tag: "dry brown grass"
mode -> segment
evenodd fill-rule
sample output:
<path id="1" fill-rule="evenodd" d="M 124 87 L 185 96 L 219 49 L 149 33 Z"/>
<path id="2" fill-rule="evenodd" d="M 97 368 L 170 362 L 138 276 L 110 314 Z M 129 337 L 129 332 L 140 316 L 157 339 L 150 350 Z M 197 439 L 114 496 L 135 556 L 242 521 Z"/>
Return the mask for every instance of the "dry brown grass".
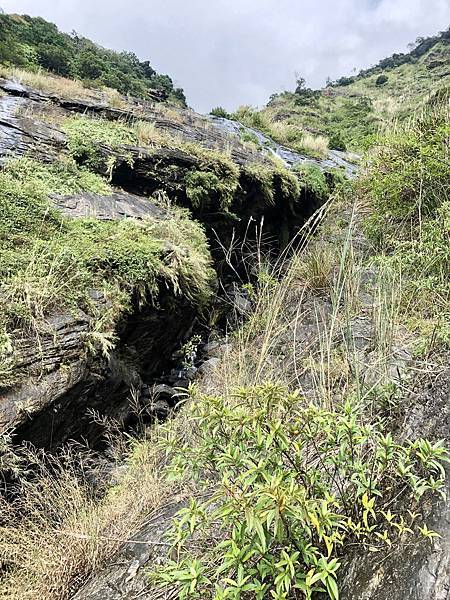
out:
<path id="1" fill-rule="evenodd" d="M 272 133 L 273 138 L 277 141 L 282 144 L 287 145 L 298 142 L 302 139 L 304 134 L 303 130 L 299 126 L 290 124 L 285 121 L 270 121 L 270 129 Z"/>
<path id="2" fill-rule="evenodd" d="M 320 292 L 325 292 L 330 288 L 333 278 L 333 273 L 336 267 L 336 259 L 335 250 L 329 245 L 324 243 L 312 245 L 305 252 L 302 261 L 298 263 L 298 269 L 297 274 L 299 280 L 303 280 L 308 288 Z"/>
<path id="3" fill-rule="evenodd" d="M 162 118 L 165 118 L 170 121 L 178 123 L 183 123 L 183 117 L 181 111 L 171 107 L 167 106 L 158 105 L 156 109 L 158 113 L 160 113 Z"/>
<path id="4" fill-rule="evenodd" d="M 10 67 L 0 66 L 0 77 L 11 79 L 17 82 L 48 94 L 53 94 L 60 97 L 68 99 L 73 99 L 94 100 L 99 102 L 103 102 L 114 108 L 127 109 L 127 104 L 126 99 L 117 91 L 110 88 L 95 89 L 91 89 L 87 87 L 79 80 L 70 79 L 51 74 L 44 71 L 39 71 L 33 72 L 14 67 Z"/>
<path id="5" fill-rule="evenodd" d="M 329 142 L 328 138 L 320 135 L 314 136 L 308 133 L 305 133 L 302 138 L 300 143 L 303 149 L 312 152 L 321 156 L 325 156 L 327 154 L 329 147 Z"/>
<path id="6" fill-rule="evenodd" d="M 17 82 L 47 93 L 52 93 L 66 98 L 87 97 L 92 97 L 96 94 L 84 86 L 81 81 L 73 80 L 48 74 L 42 71 L 32 72 L 17 68 L 0 67 L 0 76 L 12 79 Z"/>
<path id="7" fill-rule="evenodd" d="M 364 282 L 368 267 L 354 241 L 360 226 L 359 206 L 349 212 L 345 221 L 339 225 L 336 218 L 341 209 L 331 203 L 314 220 L 328 224 L 317 237 L 305 236 L 302 249 L 287 262 L 281 261 L 272 274 L 260 288 L 255 301 L 254 311 L 245 325 L 231 336 L 232 341 L 217 369 L 204 380 L 203 384 L 208 392 L 232 398 L 232 393 L 237 387 L 258 385 L 266 381 L 276 381 L 293 390 L 297 389 L 311 401 L 331 406 L 351 390 L 362 396 L 368 393 L 359 377 L 360 372 L 371 371 L 373 386 L 388 381 L 395 350 L 407 343 L 399 324 L 401 320 L 394 291 L 400 294 L 400 281 L 396 279 L 394 286 L 391 278 L 382 269 L 374 272 L 375 280 L 367 287 Z M 356 352 L 353 340 L 361 335 L 361 320 L 365 324 L 370 341 L 371 356 Z"/>
<path id="8" fill-rule="evenodd" d="M 128 468 L 120 477 L 119 481 L 100 499 L 94 497 L 87 481 L 80 477 L 79 457 L 66 457 L 53 462 L 51 468 L 37 458 L 38 472 L 32 483 L 25 484 L 20 500 L 12 504 L 2 503 L 2 525 L 0 529 L 0 556 L 2 564 L 7 567 L 0 578 L 0 598 L 11 600 L 64 600 L 70 597 L 89 575 L 101 566 L 139 527 L 169 496 L 173 498 L 177 491 L 163 480 L 157 468 L 161 458 L 155 448 L 155 437 L 141 441 L 138 447 L 133 448 L 128 458 Z"/>
<path id="9" fill-rule="evenodd" d="M 156 146 L 167 145 L 168 141 L 168 136 L 161 131 L 157 129 L 154 122 L 139 120 L 134 125 L 134 129 L 140 146 Z"/>

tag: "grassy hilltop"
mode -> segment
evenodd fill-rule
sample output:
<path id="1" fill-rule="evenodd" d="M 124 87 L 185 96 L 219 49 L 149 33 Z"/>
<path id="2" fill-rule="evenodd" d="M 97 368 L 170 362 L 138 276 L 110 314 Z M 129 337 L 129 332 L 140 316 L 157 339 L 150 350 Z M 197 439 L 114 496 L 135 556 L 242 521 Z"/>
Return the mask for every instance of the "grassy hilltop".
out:
<path id="1" fill-rule="evenodd" d="M 427 96 L 439 89 L 450 85 L 450 31 L 446 30 L 438 35 L 424 39 L 419 38 L 415 47 L 407 54 L 397 54 L 382 60 L 375 66 L 362 71 L 356 76 L 341 78 L 321 90 L 312 90 L 306 87 L 304 80 L 299 79 L 295 92 L 287 91 L 273 95 L 267 106 L 259 111 L 242 106 L 233 116 L 247 125 L 262 129 L 277 141 L 298 150 L 307 149 L 323 155 L 327 148 L 360 152 L 371 143 L 379 127 L 395 118 L 402 120 L 409 117 L 422 106 Z"/>

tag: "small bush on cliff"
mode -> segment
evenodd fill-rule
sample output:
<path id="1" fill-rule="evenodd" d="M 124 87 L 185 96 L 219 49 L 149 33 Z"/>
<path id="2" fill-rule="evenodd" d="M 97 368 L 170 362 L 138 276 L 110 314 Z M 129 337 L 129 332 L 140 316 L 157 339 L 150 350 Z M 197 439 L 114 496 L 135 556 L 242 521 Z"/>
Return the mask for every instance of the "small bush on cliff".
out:
<path id="1" fill-rule="evenodd" d="M 325 199 L 330 195 L 330 191 L 324 172 L 316 165 L 307 163 L 297 166 L 294 170 L 298 173 L 301 187 L 307 191 L 312 192 L 318 199 Z"/>
<path id="2" fill-rule="evenodd" d="M 209 205 L 214 198 L 218 201 L 219 207 L 223 210 L 227 210 L 232 203 L 239 184 L 239 167 L 223 152 L 205 149 L 195 144 L 189 143 L 183 143 L 178 145 L 182 151 L 192 155 L 197 159 L 198 168 L 186 174 L 186 195 L 191 201 L 194 208 Z"/>
<path id="3" fill-rule="evenodd" d="M 353 397 L 331 410 L 307 403 L 299 395 L 274 384 L 237 390 L 232 398 L 214 397 L 196 393 L 191 407 L 192 433 L 195 443 L 175 444 L 170 449 L 173 453 L 170 472 L 174 478 L 196 478 L 207 497 L 207 501 L 192 500 L 189 506 L 180 511 L 169 534 L 173 544 L 173 560 L 157 575 L 162 584 L 176 584 L 180 598 L 245 599 L 311 597 L 316 592 L 325 592 L 331 600 L 339 598 L 337 575 L 342 548 L 348 543 L 359 544 L 375 552 L 390 546 L 397 537 L 410 535 L 421 526 L 419 515 L 414 513 L 415 501 L 430 493 L 443 493 L 446 452 L 441 443 L 432 444 L 422 439 L 400 444 L 384 433 L 381 421 L 368 421 L 366 408 Z M 406 518 L 394 512 L 392 502 L 401 487 L 407 488 L 412 509 Z M 437 534 L 422 528 L 430 536 Z"/>
<path id="4" fill-rule="evenodd" d="M 220 194 L 221 183 L 217 175 L 211 172 L 195 171 L 190 171 L 186 177 L 186 194 L 194 208 L 207 208 L 211 201 L 213 196 L 216 192 Z"/>
<path id="5" fill-rule="evenodd" d="M 89 168 L 111 173 L 114 166 L 114 157 L 107 159 L 101 152 L 99 146 L 104 144 L 113 150 L 121 149 L 122 153 L 127 159 L 127 152 L 123 147 L 129 145 L 136 145 L 138 141 L 137 135 L 131 127 L 118 121 L 112 122 L 101 119 L 78 116 L 66 120 L 63 125 L 63 130 L 67 136 L 67 145 L 73 159 Z"/>
<path id="6" fill-rule="evenodd" d="M 280 166 L 269 167 L 265 165 L 257 164 L 245 165 L 243 171 L 246 176 L 259 187 L 259 191 L 266 203 L 271 204 L 275 202 L 275 198 L 277 191 L 281 193 L 284 202 L 291 202 L 295 203 L 299 199 L 300 193 L 300 184 L 298 179 L 294 173 L 284 167 Z"/>
<path id="7" fill-rule="evenodd" d="M 219 106 L 214 108 L 210 111 L 210 115 L 215 116 L 221 118 L 230 119 L 231 117 L 230 113 L 227 112 L 223 107 Z"/>
<path id="8" fill-rule="evenodd" d="M 388 76 L 384 74 L 380 74 L 376 79 L 375 83 L 376 83 L 377 86 L 380 86 L 386 84 L 388 81 Z"/>

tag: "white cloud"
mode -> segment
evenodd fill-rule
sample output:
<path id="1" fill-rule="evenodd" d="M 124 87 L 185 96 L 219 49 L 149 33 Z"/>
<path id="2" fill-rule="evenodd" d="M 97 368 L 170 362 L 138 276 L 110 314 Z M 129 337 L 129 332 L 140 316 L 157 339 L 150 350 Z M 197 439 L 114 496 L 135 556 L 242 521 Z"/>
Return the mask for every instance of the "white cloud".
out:
<path id="1" fill-rule="evenodd" d="M 0 0 L 5 11 L 40 15 L 55 22 L 65 31 L 75 30 L 108 47 L 135 51 L 142 59 L 148 59 L 159 71 L 168 73 L 185 89 L 190 103 L 199 110 L 207 111 L 211 106 L 221 104 L 230 109 L 245 103 L 259 105 L 266 102 L 271 93 L 294 86 L 295 72 L 303 73 L 310 86 L 322 86 L 327 76 L 334 78 L 371 65 L 393 52 L 404 51 L 408 42 L 419 36 L 430 35 L 447 27 L 450 20 L 450 3 L 446 0 L 188 0 L 129 0 L 125 3 L 114 0 L 93 0 L 82 2 L 78 0 Z"/>

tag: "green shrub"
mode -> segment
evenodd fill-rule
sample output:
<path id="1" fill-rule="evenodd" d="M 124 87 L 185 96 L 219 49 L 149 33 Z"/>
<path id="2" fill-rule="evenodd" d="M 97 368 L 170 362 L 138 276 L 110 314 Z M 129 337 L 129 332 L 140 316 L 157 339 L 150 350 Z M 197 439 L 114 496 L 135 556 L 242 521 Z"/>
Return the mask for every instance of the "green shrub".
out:
<path id="1" fill-rule="evenodd" d="M 375 211 L 381 218 L 416 219 L 433 214 L 447 196 L 450 177 L 450 162 L 445 158 L 448 151 L 448 137 L 450 133 L 450 125 L 448 109 L 445 102 L 428 108 L 415 120 L 408 125 L 399 126 L 379 138 L 376 152 L 371 158 L 371 166 L 365 184 L 374 202 Z"/>
<path id="2" fill-rule="evenodd" d="M 269 167 L 259 164 L 251 164 L 244 167 L 244 172 L 247 177 L 258 186 L 260 192 L 265 202 L 268 204 L 274 203 L 276 193 L 279 193 L 284 202 L 291 202 L 294 204 L 299 200 L 300 194 L 300 184 L 296 175 L 291 171 L 281 166 Z"/>
<path id="3" fill-rule="evenodd" d="M 448 184 L 450 180 L 450 164 L 447 159 L 450 123 L 446 97 L 439 100 L 434 100 L 417 119 L 411 121 L 408 127 L 404 126 L 387 133 L 379 141 L 380 145 L 371 159 L 368 175 L 361 183 L 363 193 L 369 196 L 373 204 L 372 213 L 365 221 L 365 231 L 371 241 L 386 254 L 381 260 L 392 263 L 403 276 L 402 306 L 409 313 L 419 309 L 424 317 L 439 318 L 450 313 L 450 245 L 449 241 L 450 219 L 450 208 L 448 198 Z"/>
<path id="4" fill-rule="evenodd" d="M 258 186 L 260 192 L 264 200 L 268 204 L 272 204 L 274 201 L 274 169 L 272 169 L 260 164 L 252 164 L 244 166 L 244 173 L 254 184 Z"/>
<path id="5" fill-rule="evenodd" d="M 234 398 L 212 397 L 194 392 L 190 411 L 194 444 L 174 442 L 170 448 L 173 455 L 170 466 L 171 477 L 195 479 L 208 500 L 194 500 L 178 514 L 169 533 L 175 558 L 155 576 L 162 584 L 177 585 L 179 598 L 248 599 L 311 597 L 314 592 L 324 592 L 333 600 L 338 600 L 339 560 L 343 547 L 350 543 L 376 552 L 390 546 L 394 540 L 419 531 L 428 538 L 438 535 L 422 524 L 419 516 L 411 511 L 406 518 L 394 512 L 400 490 L 409 504 L 427 494 L 444 494 L 444 470 L 442 466 L 447 454 L 441 443 L 432 444 L 424 439 L 399 444 L 383 431 L 383 422 L 370 421 L 365 407 L 352 398 L 332 410 L 308 404 L 299 396 L 273 384 L 237 390 Z"/>
<path id="6" fill-rule="evenodd" d="M 300 196 L 301 184 L 295 173 L 283 167 L 277 167 L 274 172 L 275 184 L 278 184 L 285 202 L 297 202 Z"/>
<path id="7" fill-rule="evenodd" d="M 378 86 L 384 85 L 388 80 L 388 76 L 387 76 L 384 74 L 380 74 L 376 79 L 375 83 Z"/>
<path id="8" fill-rule="evenodd" d="M 328 134 L 329 140 L 329 145 L 330 149 L 342 151 L 347 151 L 347 146 L 344 135 L 341 131 L 337 130 L 333 130 Z"/>
<path id="9" fill-rule="evenodd" d="M 308 163 L 295 166 L 295 171 L 299 176 L 300 181 L 302 188 L 314 194 L 318 198 L 323 199 L 327 198 L 330 192 L 326 177 L 323 171 L 316 165 Z"/>
<path id="10" fill-rule="evenodd" d="M 222 118 L 229 119 L 231 118 L 231 116 L 223 107 L 219 106 L 214 108 L 210 111 L 210 115 L 211 115 Z"/>
<path id="11" fill-rule="evenodd" d="M 179 145 L 181 150 L 190 154 L 196 157 L 198 165 L 197 169 L 187 174 L 186 179 L 186 192 L 189 198 L 194 201 L 195 205 L 207 201 L 210 197 L 210 193 L 215 193 L 221 208 L 227 210 L 232 203 L 239 184 L 239 167 L 223 152 L 206 149 L 196 144 L 190 143 L 183 143 Z"/>
<path id="12" fill-rule="evenodd" d="M 190 200 L 194 208 L 205 208 L 209 206 L 211 202 L 212 196 L 219 194 L 220 196 L 221 187 L 221 183 L 218 177 L 213 172 L 191 171 L 186 176 L 186 195 Z"/>
<path id="13" fill-rule="evenodd" d="M 240 135 L 240 140 L 245 144 L 249 144 L 253 146 L 256 150 L 260 150 L 261 149 L 261 145 L 259 140 L 257 136 L 253 133 L 249 131 L 244 130 Z"/>
<path id="14" fill-rule="evenodd" d="M 127 151 L 122 146 L 136 145 L 138 141 L 135 131 L 129 126 L 117 121 L 111 122 L 106 120 L 81 116 L 75 116 L 65 121 L 62 128 L 67 137 L 67 146 L 73 158 L 78 162 L 92 169 L 101 170 L 105 173 L 111 172 L 114 166 L 114 158 L 107 160 L 100 151 L 99 146 L 103 144 L 116 151 L 120 150 L 127 159 Z"/>

